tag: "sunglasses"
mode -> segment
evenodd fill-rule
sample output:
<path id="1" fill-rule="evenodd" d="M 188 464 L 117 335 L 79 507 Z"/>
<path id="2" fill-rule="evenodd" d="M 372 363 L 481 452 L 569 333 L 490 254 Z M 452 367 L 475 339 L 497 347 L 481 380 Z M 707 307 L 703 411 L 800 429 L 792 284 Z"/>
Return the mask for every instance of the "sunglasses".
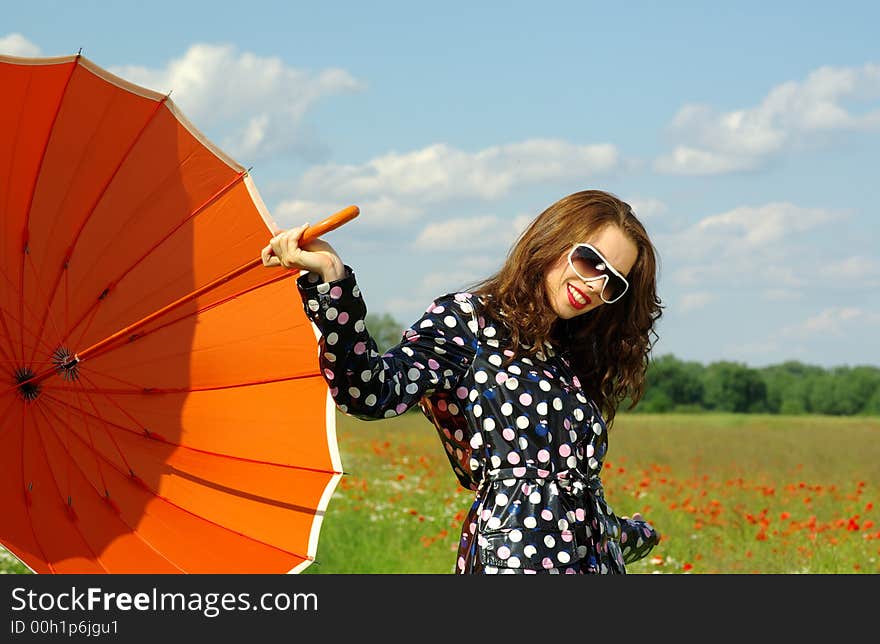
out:
<path id="1" fill-rule="evenodd" d="M 580 279 L 589 283 L 603 278 L 604 282 L 600 294 L 601 299 L 608 304 L 618 301 L 628 290 L 628 282 L 602 255 L 598 250 L 588 243 L 579 243 L 574 246 L 570 252 L 568 258 L 569 264 Z"/>

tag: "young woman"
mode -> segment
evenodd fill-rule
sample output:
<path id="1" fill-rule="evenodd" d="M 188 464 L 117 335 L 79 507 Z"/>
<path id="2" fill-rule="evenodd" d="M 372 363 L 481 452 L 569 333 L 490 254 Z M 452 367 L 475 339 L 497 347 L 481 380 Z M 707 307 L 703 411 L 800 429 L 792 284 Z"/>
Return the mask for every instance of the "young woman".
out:
<path id="1" fill-rule="evenodd" d="M 586 190 L 563 197 L 536 217 L 515 243 L 500 271 L 465 291 L 446 294 L 434 300 L 395 346 L 380 356 L 365 326 L 366 307 L 353 272 L 328 243 L 318 239 L 301 248 L 297 243 L 307 224 L 274 237 L 262 253 L 264 265 L 304 269 L 297 282 L 306 313 L 320 330 L 320 366 L 339 410 L 364 420 L 397 416 L 416 404 L 436 427 L 458 481 L 476 495 L 463 524 L 455 573 L 626 573 L 626 564 L 644 557 L 659 540 L 659 535 L 637 512 L 632 518 L 616 516 L 605 500 L 600 475 L 617 406 L 628 396 L 634 405 L 641 397 L 654 327 L 663 307 L 656 293 L 656 252 L 645 230 L 627 203 L 604 191 Z"/>

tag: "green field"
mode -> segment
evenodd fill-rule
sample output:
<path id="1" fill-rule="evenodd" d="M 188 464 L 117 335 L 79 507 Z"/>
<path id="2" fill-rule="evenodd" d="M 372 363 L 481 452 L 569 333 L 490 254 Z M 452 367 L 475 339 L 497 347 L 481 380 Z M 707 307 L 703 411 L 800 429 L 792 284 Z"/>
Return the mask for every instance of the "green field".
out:
<path id="1" fill-rule="evenodd" d="M 619 414 L 610 436 L 610 447 L 603 478 L 609 502 L 619 515 L 640 511 L 664 536 L 651 557 L 629 566 L 630 573 L 880 573 L 880 520 L 878 516 L 880 473 L 880 424 L 879 418 L 718 414 Z M 396 419 L 366 422 L 339 415 L 337 431 L 345 472 L 325 516 L 316 561 L 304 573 L 452 573 L 460 525 L 473 494 L 459 487 L 433 429 L 421 415 L 412 413 Z M 0 570 L 25 573 L 26 569 L 6 552 L 0 552 Z"/>

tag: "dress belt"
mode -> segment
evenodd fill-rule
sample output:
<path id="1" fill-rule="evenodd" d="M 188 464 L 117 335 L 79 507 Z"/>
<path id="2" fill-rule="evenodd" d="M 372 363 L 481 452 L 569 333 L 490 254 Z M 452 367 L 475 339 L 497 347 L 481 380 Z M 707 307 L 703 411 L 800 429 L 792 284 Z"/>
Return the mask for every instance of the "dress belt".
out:
<path id="1" fill-rule="evenodd" d="M 588 492 L 604 496 L 601 481 L 597 475 L 587 475 L 577 468 L 571 468 L 553 471 L 530 465 L 491 469 L 487 471 L 483 478 L 481 486 L 487 482 L 504 479 L 517 479 L 555 481 L 563 492 L 574 498 L 584 498 Z"/>

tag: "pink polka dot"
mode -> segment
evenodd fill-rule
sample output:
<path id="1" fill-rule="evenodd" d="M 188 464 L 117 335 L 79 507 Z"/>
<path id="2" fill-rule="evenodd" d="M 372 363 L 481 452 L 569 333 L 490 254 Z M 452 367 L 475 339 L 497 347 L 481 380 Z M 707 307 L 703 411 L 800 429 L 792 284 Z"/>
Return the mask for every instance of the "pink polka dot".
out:
<path id="1" fill-rule="evenodd" d="M 453 337 L 453 342 L 461 346 L 465 345 L 464 339 L 458 336 L 454 336 L 456 337 Z"/>
<path id="2" fill-rule="evenodd" d="M 363 342 L 359 342 L 354 345 L 353 350 L 356 355 L 360 355 L 364 353 L 366 350 L 366 344 Z"/>
<path id="3" fill-rule="evenodd" d="M 575 512 L 575 516 L 577 521 L 582 523 L 585 519 L 586 515 L 585 509 L 581 508 L 577 508 Z"/>
<path id="4" fill-rule="evenodd" d="M 484 508 L 481 513 L 481 518 L 485 521 L 487 521 L 490 517 L 491 519 L 492 514 L 491 510 L 487 508 Z"/>
<path id="5" fill-rule="evenodd" d="M 572 380 L 572 383 L 577 387 L 581 387 L 580 382 L 577 376 L 574 376 Z"/>
<path id="6" fill-rule="evenodd" d="M 549 379 L 553 379 L 554 377 L 554 375 L 550 372 L 546 370 L 543 371 L 543 372 Z"/>
<path id="7" fill-rule="evenodd" d="M 623 530 L 620 536 L 620 541 L 622 544 L 626 543 L 628 537 L 626 532 L 624 531 Z"/>
<path id="8" fill-rule="evenodd" d="M 524 393 L 520 395 L 519 400 L 521 404 L 527 406 L 531 404 L 532 400 L 532 399 L 531 395 L 527 393 Z"/>
<path id="9" fill-rule="evenodd" d="M 505 546 L 501 546 L 496 551 L 497 555 L 500 559 L 505 560 L 509 558 L 511 554 L 511 552 L 509 548 Z"/>
<path id="10" fill-rule="evenodd" d="M 571 447 L 567 444 L 559 445 L 558 452 L 562 457 L 568 457 L 571 453 Z"/>
<path id="11" fill-rule="evenodd" d="M 330 291 L 330 296 L 334 299 L 338 299 L 342 294 L 342 288 L 338 286 L 334 286 Z"/>
<path id="12" fill-rule="evenodd" d="M 564 530 L 560 532 L 560 536 L 562 540 L 563 541 L 569 543 L 573 541 L 573 533 L 568 530 Z"/>
<path id="13" fill-rule="evenodd" d="M 527 469 L 528 468 L 522 467 L 516 467 L 514 468 L 513 469 L 513 473 L 515 477 L 521 477 L 525 476 Z"/>
<path id="14" fill-rule="evenodd" d="M 505 428 L 502 432 L 502 436 L 506 439 L 504 440 L 512 441 L 515 437 L 516 435 L 512 428 Z"/>
<path id="15" fill-rule="evenodd" d="M 438 362 L 432 358 L 428 360 L 428 367 L 433 370 L 437 370 L 440 366 L 439 362 Z"/>
<path id="16" fill-rule="evenodd" d="M 324 373 L 326 377 L 326 378 L 331 380 L 334 379 L 335 375 L 333 371 L 329 369 L 324 369 Z"/>
<path id="17" fill-rule="evenodd" d="M 456 391 L 456 394 L 459 399 L 463 400 L 467 398 L 468 392 L 467 388 L 462 386 L 463 387 L 459 387 Z"/>
<path id="18" fill-rule="evenodd" d="M 594 454 L 595 450 L 593 445 L 592 444 L 588 444 L 586 448 L 586 456 L 591 458 Z"/>
<path id="19" fill-rule="evenodd" d="M 515 355 L 513 351 L 509 349 L 505 349 L 503 352 L 504 355 L 508 357 L 511 357 Z"/>
<path id="20" fill-rule="evenodd" d="M 567 418 L 566 417 L 563 421 L 563 425 L 566 430 L 570 429 L 571 425 L 570 420 Z"/>
<path id="21" fill-rule="evenodd" d="M 403 413 L 407 409 L 407 405 L 402 403 L 399 403 L 395 408 L 396 412 L 399 414 Z"/>
<path id="22" fill-rule="evenodd" d="M 339 389 L 338 391 L 338 387 L 332 387 L 331 389 L 330 387 L 330 392 L 331 396 L 335 398 L 337 396 Z"/>
<path id="23" fill-rule="evenodd" d="M 553 519 L 553 515 L 552 511 L 546 508 L 541 511 L 541 518 L 547 521 L 551 521 Z"/>
<path id="24" fill-rule="evenodd" d="M 349 319 L 349 315 L 347 312 L 343 312 L 338 315 L 337 320 L 339 324 L 346 324 Z"/>
<path id="25" fill-rule="evenodd" d="M 515 452 L 512 452 L 507 455 L 507 458 L 508 462 L 514 465 L 518 464 L 520 462 L 521 458 L 519 454 Z"/>
<path id="26" fill-rule="evenodd" d="M 542 561 L 542 565 L 545 569 L 549 569 L 554 567 L 554 565 L 551 559 L 547 557 L 545 557 Z"/>
<path id="27" fill-rule="evenodd" d="M 495 379 L 498 384 L 501 384 L 505 382 L 508 378 L 508 376 L 506 372 L 498 372 Z"/>
<path id="28" fill-rule="evenodd" d="M 540 469 L 540 467 L 537 471 L 539 477 L 544 478 L 545 478 L 549 477 L 550 473 L 550 471 L 546 469 Z"/>

